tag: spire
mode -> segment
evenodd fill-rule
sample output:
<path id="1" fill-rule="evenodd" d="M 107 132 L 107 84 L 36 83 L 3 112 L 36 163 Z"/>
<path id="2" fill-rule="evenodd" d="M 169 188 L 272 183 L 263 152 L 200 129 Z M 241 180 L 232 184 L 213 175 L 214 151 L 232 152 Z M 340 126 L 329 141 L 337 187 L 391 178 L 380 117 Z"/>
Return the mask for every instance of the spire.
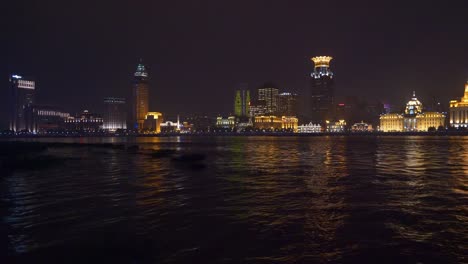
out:
<path id="1" fill-rule="evenodd" d="M 147 78 L 148 76 L 148 72 L 146 67 L 143 63 L 143 61 L 141 57 L 139 60 L 139 64 L 137 66 L 136 72 L 134 74 L 135 77 Z"/>
<path id="2" fill-rule="evenodd" d="M 416 97 L 415 92 L 414 90 L 413 93 L 413 97 Z"/>

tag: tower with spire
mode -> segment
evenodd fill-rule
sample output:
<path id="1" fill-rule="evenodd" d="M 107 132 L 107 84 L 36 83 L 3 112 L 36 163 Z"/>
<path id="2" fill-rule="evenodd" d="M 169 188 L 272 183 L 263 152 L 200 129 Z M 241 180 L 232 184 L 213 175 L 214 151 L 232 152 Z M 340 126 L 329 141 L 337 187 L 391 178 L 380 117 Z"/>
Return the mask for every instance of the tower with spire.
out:
<path id="1" fill-rule="evenodd" d="M 133 129 L 139 130 L 139 131 L 143 129 L 145 118 L 149 110 L 149 80 L 148 71 L 145 65 L 143 63 L 141 58 L 134 74 L 133 89 L 133 96 L 132 123 Z"/>

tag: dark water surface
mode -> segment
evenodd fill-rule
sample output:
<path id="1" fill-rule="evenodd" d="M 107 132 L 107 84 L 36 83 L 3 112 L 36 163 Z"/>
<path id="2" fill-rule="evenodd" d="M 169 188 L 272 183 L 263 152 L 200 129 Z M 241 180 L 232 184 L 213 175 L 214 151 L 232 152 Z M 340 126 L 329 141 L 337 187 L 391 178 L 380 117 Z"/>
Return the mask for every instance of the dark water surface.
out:
<path id="1" fill-rule="evenodd" d="M 468 137 L 230 137 L 136 138 L 46 139 L 51 141 L 98 142 L 139 144 L 139 151 L 107 148 L 50 147 L 43 155 L 58 158 L 46 167 L 3 170 L 0 177 L 1 218 L 0 235 L 1 257 L 8 262 L 36 262 L 170 263 L 460 263 L 468 261 Z M 205 153 L 206 159 L 199 162 L 177 162 L 166 156 L 152 157 L 151 152 L 159 149 L 173 149 L 180 153 Z"/>

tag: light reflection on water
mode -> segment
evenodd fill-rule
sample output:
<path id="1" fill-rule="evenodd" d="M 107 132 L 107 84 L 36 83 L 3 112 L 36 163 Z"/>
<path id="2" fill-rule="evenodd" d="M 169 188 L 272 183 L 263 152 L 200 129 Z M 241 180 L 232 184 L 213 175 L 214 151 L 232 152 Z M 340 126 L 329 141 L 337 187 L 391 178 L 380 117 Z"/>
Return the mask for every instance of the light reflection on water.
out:
<path id="1" fill-rule="evenodd" d="M 468 232 L 468 137 L 257 137 L 91 138 L 79 139 L 81 143 L 121 143 L 141 146 L 138 154 L 124 149 L 51 147 L 47 154 L 67 158 L 64 163 L 38 170 L 17 170 L 3 177 L 1 182 L 2 200 L 7 205 L 2 214 L 7 239 L 8 255 L 25 256 L 38 252 L 45 258 L 58 250 L 70 255 L 101 255 L 122 260 L 148 262 L 252 262 L 269 263 L 382 261 L 387 262 L 460 262 L 466 259 Z M 207 154 L 202 169 L 174 163 L 168 158 L 153 158 L 149 153 L 159 149 L 176 149 L 179 153 L 192 152 Z M 73 139 L 63 138 L 58 141 L 68 142 Z"/>

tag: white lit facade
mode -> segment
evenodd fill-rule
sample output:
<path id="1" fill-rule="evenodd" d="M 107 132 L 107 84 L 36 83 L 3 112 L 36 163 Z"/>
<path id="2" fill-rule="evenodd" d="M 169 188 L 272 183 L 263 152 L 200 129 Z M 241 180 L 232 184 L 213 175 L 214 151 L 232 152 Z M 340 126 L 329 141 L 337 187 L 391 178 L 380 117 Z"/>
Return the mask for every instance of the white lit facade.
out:
<path id="1" fill-rule="evenodd" d="M 227 118 L 223 118 L 219 116 L 216 120 L 216 127 L 218 128 L 229 129 L 233 130 L 236 124 L 236 120 L 235 116 L 230 116 Z"/>
<path id="2" fill-rule="evenodd" d="M 297 128 L 298 133 L 321 133 L 322 131 L 322 126 L 319 124 L 313 124 L 311 121 L 309 124 L 305 124 L 298 126 L 298 130 Z"/>
<path id="3" fill-rule="evenodd" d="M 126 106 L 126 102 L 124 98 L 106 97 L 108 98 L 104 98 L 105 112 L 103 118 L 103 129 L 113 132 L 119 129 L 127 129 L 126 110 L 125 112 Z"/>

